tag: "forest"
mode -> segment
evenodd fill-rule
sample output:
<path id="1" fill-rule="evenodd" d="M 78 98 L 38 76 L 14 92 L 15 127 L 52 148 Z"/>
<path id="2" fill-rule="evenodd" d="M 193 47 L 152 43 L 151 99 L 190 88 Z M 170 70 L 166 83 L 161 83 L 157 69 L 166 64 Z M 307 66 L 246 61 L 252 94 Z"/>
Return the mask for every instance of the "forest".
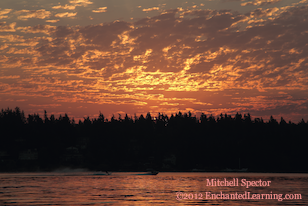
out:
<path id="1" fill-rule="evenodd" d="M 0 115 L 0 172 L 49 171 L 64 167 L 75 168 L 83 168 L 93 171 L 142 171 L 154 169 L 160 171 L 207 171 L 211 172 L 222 171 L 226 169 L 238 169 L 247 168 L 249 172 L 308 172 L 308 166 L 304 161 L 308 156 L 307 144 L 308 140 L 308 123 L 303 120 L 299 123 L 287 122 L 281 117 L 279 122 L 272 117 L 267 122 L 260 118 L 252 119 L 249 113 L 243 115 L 238 113 L 234 116 L 223 114 L 217 117 L 203 114 L 198 118 L 189 112 L 184 114 L 179 112 L 170 116 L 159 113 L 155 117 L 151 114 L 129 117 L 129 115 L 113 117 L 108 121 L 101 112 L 95 119 L 85 118 L 77 122 L 66 114 L 61 115 L 57 118 L 53 115 L 48 115 L 46 110 L 43 117 L 38 114 L 30 114 L 26 118 L 24 112 L 17 107 L 13 109 L 2 109 Z"/>

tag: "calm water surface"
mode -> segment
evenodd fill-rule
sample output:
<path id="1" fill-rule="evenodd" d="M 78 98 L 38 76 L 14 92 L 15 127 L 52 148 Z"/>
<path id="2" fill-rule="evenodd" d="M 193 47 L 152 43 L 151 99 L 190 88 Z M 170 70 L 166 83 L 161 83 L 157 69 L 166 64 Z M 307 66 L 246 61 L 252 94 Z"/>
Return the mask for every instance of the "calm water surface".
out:
<path id="1" fill-rule="evenodd" d="M 308 174 L 265 174 L 243 173 L 160 173 L 156 176 L 148 175 L 135 175 L 138 173 L 112 173 L 112 175 L 94 175 L 88 172 L 73 173 L 28 173 L 0 174 L 0 205 L 16 205 L 20 206 L 33 205 L 230 205 L 234 206 L 243 205 L 308 205 Z M 226 198 L 228 193 L 230 198 L 232 193 L 235 198 L 235 193 L 240 194 L 244 194 L 250 192 L 250 197 L 254 194 L 265 194 L 272 195 L 272 199 L 262 199 L 212 199 L 211 194 L 218 194 L 217 198 L 222 194 Z M 234 178 L 239 180 L 239 186 L 207 186 L 207 180 L 216 179 L 223 181 L 225 177 L 227 181 L 232 181 Z M 262 187 L 249 187 L 241 186 L 241 180 L 252 181 L 271 181 L 270 186 Z M 301 199 L 274 199 L 274 194 L 282 194 L 282 198 L 287 194 L 301 194 Z"/>

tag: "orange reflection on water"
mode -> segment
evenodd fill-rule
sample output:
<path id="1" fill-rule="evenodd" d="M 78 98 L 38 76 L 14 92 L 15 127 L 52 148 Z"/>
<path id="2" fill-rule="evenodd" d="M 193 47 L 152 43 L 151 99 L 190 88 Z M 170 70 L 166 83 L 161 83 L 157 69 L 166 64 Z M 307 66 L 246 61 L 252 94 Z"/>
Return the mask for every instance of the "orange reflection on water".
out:
<path id="1" fill-rule="evenodd" d="M 208 205 L 230 205 L 234 206 L 247 205 L 297 205 L 295 204 L 307 205 L 307 200 L 306 196 L 308 189 L 307 183 L 308 177 L 306 174 L 265 174 L 243 173 L 160 173 L 156 176 L 148 175 L 138 175 L 131 173 L 112 173 L 112 175 L 94 175 L 85 172 L 81 173 L 44 173 L 27 174 L 23 173 L 5 174 L 0 174 L 0 204 L 3 205 L 52 205 Z M 301 194 L 303 198 L 298 200 L 286 200 L 280 201 L 272 199 L 252 200 L 210 199 L 206 199 L 206 192 L 219 194 L 221 192 L 227 194 L 235 193 L 236 192 L 241 194 L 247 192 L 262 194 L 262 193 L 273 194 L 279 193 L 284 194 L 288 193 Z M 259 180 L 272 181 L 270 187 L 251 187 L 247 189 L 240 186 L 211 186 L 207 185 L 207 179 L 223 179 L 231 180 L 234 178 L 252 180 Z M 191 194 L 194 198 L 177 200 L 177 192 L 184 194 Z"/>

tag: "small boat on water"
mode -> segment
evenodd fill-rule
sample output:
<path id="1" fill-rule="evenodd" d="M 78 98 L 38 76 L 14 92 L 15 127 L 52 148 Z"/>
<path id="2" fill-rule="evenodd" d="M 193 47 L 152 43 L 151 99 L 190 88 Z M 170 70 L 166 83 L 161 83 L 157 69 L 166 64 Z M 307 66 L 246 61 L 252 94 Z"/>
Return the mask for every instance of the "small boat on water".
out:
<path id="1" fill-rule="evenodd" d="M 233 169 L 227 168 L 220 171 L 225 172 L 247 172 L 248 170 L 248 168 L 237 169 Z"/>
<path id="2" fill-rule="evenodd" d="M 111 173 L 107 171 L 105 172 L 94 173 L 93 175 L 111 175 Z"/>
<path id="3" fill-rule="evenodd" d="M 156 175 L 160 172 L 156 171 L 151 171 L 149 172 L 137 174 L 134 175 Z"/>
<path id="4" fill-rule="evenodd" d="M 225 172 L 247 172 L 248 170 L 248 168 L 242 168 L 241 166 L 241 162 L 239 157 L 239 169 L 233 169 L 227 168 L 220 171 Z"/>

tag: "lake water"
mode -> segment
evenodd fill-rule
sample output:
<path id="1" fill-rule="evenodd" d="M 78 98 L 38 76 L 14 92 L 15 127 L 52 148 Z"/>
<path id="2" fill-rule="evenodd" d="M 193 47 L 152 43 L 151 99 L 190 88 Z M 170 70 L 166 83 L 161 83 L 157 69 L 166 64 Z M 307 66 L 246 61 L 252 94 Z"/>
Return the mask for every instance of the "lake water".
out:
<path id="1" fill-rule="evenodd" d="M 28 173 L 0 174 L 0 205 L 16 205 L 20 206 L 33 205 L 143 205 L 230 205 L 234 206 L 243 205 L 308 205 L 308 174 L 280 174 L 234 173 L 160 173 L 157 175 L 136 175 L 136 173 L 113 173 L 110 175 L 94 175 L 90 172 L 77 172 L 69 173 Z M 219 179 L 221 185 L 229 184 L 230 186 L 211 186 L 207 185 L 209 182 L 218 184 Z M 248 182 L 255 185 L 247 188 L 247 184 L 242 187 L 243 182 L 247 183 L 247 181 L 258 181 L 256 182 Z M 286 194 L 293 199 L 284 199 Z M 271 181 L 269 185 L 262 187 L 269 181 Z M 238 180 L 238 186 L 231 186 L 235 184 Z M 261 178 L 261 187 L 258 186 Z"/>

